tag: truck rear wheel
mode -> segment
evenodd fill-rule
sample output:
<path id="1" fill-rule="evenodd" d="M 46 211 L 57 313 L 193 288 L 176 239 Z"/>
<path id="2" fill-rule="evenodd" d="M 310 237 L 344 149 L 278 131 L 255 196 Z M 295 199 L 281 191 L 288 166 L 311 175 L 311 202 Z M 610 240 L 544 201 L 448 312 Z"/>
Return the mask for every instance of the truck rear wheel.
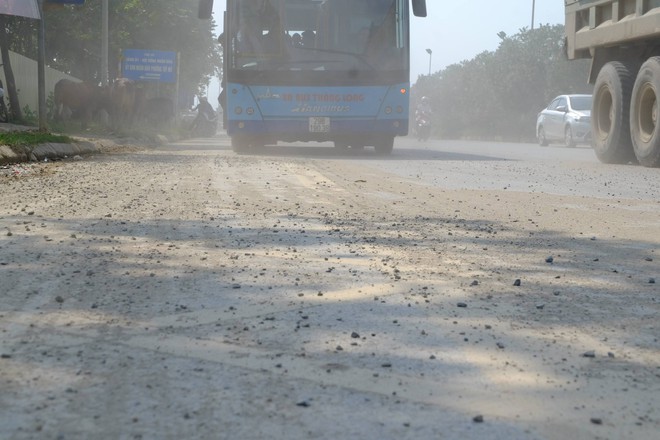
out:
<path id="1" fill-rule="evenodd" d="M 658 96 L 660 89 L 660 57 L 652 57 L 643 64 L 638 73 L 632 93 L 630 119 L 631 136 L 635 155 L 640 164 L 649 167 L 657 167 L 660 163 L 660 125 L 658 119 L 660 115 Z"/>
<path id="2" fill-rule="evenodd" d="M 591 118 L 593 147 L 598 158 L 601 162 L 610 164 L 621 163 L 627 163 L 634 158 L 630 130 L 630 101 L 633 85 L 633 77 L 628 66 L 620 62 L 609 62 L 600 70 L 594 87 Z"/>

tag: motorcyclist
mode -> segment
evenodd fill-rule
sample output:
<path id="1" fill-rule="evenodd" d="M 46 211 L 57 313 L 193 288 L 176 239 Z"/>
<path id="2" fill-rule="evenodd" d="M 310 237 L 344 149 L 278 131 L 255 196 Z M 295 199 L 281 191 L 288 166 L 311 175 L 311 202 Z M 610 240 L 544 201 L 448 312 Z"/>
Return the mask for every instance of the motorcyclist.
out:
<path id="1" fill-rule="evenodd" d="M 424 95 L 420 100 L 415 111 L 415 120 L 418 137 L 421 140 L 426 140 L 430 137 L 432 109 L 429 98 Z"/>
<path id="2" fill-rule="evenodd" d="M 200 128 L 203 124 L 211 121 L 215 121 L 216 115 L 215 111 L 208 101 L 206 97 L 200 95 L 198 105 L 192 110 L 199 112 L 191 125 L 191 131 Z"/>

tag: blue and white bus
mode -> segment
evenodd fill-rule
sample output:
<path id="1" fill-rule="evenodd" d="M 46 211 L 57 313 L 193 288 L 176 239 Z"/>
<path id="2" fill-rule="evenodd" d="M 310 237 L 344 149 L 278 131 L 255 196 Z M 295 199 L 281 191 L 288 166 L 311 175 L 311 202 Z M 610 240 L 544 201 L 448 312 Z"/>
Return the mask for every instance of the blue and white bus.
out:
<path id="1" fill-rule="evenodd" d="M 304 141 L 333 142 L 336 147 L 342 149 L 373 146 L 379 154 L 391 154 L 395 137 L 408 134 L 410 82 L 409 77 L 409 0 L 226 0 L 224 31 L 220 39 L 224 49 L 224 107 L 226 115 L 226 129 L 235 151 L 241 152 L 282 141 L 289 142 Z M 426 0 L 412 0 L 412 12 L 418 16 L 426 16 Z"/>

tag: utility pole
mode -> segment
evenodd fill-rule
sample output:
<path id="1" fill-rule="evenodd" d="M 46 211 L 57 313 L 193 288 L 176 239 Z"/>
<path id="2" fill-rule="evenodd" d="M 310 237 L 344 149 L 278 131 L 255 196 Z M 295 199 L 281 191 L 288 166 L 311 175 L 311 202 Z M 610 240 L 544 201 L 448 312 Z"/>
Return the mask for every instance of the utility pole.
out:
<path id="1" fill-rule="evenodd" d="M 38 0 L 38 5 L 40 18 L 38 32 L 38 61 L 37 65 L 38 69 L 38 108 L 39 130 L 42 131 L 47 131 L 46 105 L 45 66 L 45 20 L 43 10 L 43 0 Z"/>
<path id="2" fill-rule="evenodd" d="M 431 75 L 432 65 L 432 50 L 429 48 L 427 48 L 426 51 L 429 55 L 429 70 L 428 74 L 429 76 Z"/>
<path id="3" fill-rule="evenodd" d="M 532 0 L 532 11 L 531 26 L 531 30 L 534 30 L 535 12 L 535 0 Z"/>
<path id="4" fill-rule="evenodd" d="M 109 81 L 108 74 L 108 57 L 109 53 L 108 42 L 108 36 L 109 32 L 108 25 L 108 0 L 102 0 L 102 37 L 101 60 L 101 82 L 103 86 L 107 86 Z"/>

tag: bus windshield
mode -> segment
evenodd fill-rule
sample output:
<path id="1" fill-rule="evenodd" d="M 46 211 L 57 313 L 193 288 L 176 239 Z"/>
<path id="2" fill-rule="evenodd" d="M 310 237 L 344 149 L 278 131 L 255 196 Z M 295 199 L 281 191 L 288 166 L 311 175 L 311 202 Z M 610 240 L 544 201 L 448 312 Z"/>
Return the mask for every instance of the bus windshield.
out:
<path id="1" fill-rule="evenodd" d="M 269 71 L 344 71 L 363 72 L 404 70 L 408 69 L 408 0 L 228 0 L 229 36 L 228 67 L 233 70 Z"/>

